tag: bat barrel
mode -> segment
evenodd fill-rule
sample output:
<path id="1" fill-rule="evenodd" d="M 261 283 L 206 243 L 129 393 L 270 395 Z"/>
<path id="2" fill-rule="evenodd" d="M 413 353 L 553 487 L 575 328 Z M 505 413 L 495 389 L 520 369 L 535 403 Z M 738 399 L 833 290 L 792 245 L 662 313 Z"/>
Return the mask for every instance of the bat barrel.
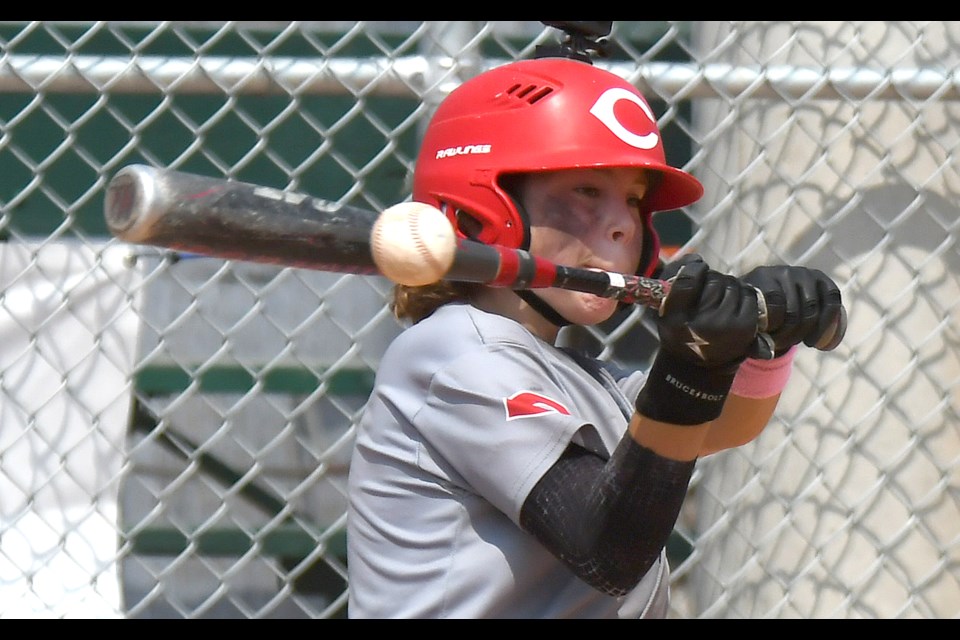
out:
<path id="1" fill-rule="evenodd" d="M 151 245 L 199 255 L 346 273 L 371 274 L 378 272 L 371 256 L 370 233 L 377 214 L 371 211 L 265 186 L 140 165 L 130 165 L 119 170 L 107 186 L 104 207 L 104 216 L 109 231 L 118 239 L 133 243 Z"/>

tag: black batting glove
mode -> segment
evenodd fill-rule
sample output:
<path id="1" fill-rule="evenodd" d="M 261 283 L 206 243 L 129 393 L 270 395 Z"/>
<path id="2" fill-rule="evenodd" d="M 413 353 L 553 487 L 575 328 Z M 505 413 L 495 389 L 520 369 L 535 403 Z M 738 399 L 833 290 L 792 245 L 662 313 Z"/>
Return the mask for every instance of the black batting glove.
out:
<path id="1" fill-rule="evenodd" d="M 638 413 L 659 421 L 681 425 L 709 422 L 719 416 L 739 365 L 754 350 L 757 339 L 758 303 L 756 292 L 752 287 L 734 277 L 711 270 L 699 256 L 691 255 L 684 258 L 676 275 L 672 277 L 670 292 L 660 309 L 657 325 L 661 346 L 636 402 Z M 663 273 L 669 277 L 671 265 L 667 265 Z"/>
<path id="2" fill-rule="evenodd" d="M 684 265 L 699 262 L 704 262 L 702 256 L 695 254 L 685 254 L 676 257 L 669 262 L 660 262 L 657 269 L 653 272 L 653 277 L 665 280 L 670 280 L 676 277 L 681 269 Z"/>
<path id="3" fill-rule="evenodd" d="M 752 349 L 757 335 L 759 308 L 755 290 L 737 278 L 709 269 L 705 262 L 700 259 L 687 261 L 672 280 L 670 292 L 660 309 L 657 325 L 661 348 L 677 358 L 703 368 L 722 367 L 740 363 Z"/>
<path id="4" fill-rule="evenodd" d="M 829 329 L 837 322 L 842 310 L 841 292 L 837 284 L 820 270 L 794 266 L 761 266 L 750 271 L 742 279 L 762 293 L 766 301 L 767 317 L 765 333 L 772 338 L 777 355 L 783 354 L 793 346 L 801 343 L 811 347 L 815 346 Z"/>

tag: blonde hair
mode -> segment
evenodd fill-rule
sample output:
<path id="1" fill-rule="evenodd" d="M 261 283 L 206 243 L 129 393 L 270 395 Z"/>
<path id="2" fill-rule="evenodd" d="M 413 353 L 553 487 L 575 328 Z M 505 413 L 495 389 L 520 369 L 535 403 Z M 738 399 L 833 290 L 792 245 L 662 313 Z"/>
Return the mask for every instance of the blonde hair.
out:
<path id="1" fill-rule="evenodd" d="M 393 298 L 390 304 L 391 310 L 398 319 L 416 323 L 432 314 L 435 310 L 447 303 L 470 299 L 476 290 L 483 285 L 477 283 L 441 281 L 437 283 L 421 286 L 395 285 L 393 293 Z"/>

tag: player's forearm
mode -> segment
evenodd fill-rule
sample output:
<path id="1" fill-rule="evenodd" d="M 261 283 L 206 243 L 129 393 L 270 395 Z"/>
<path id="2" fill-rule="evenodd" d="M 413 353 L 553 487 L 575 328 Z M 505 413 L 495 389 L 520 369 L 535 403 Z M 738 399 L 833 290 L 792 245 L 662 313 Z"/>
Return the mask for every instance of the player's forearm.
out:
<path id="1" fill-rule="evenodd" d="M 658 361 L 637 401 L 637 411 L 630 427 L 631 434 L 638 443 L 662 455 L 678 460 L 688 460 L 745 444 L 755 439 L 764 429 L 774 414 L 780 396 L 790 377 L 797 348 L 795 345 L 782 355 L 771 360 L 747 359 L 721 383 L 709 379 L 717 375 L 715 371 L 676 367 L 669 357 L 658 353 Z M 685 398 L 677 394 L 681 390 L 689 396 Z"/>
<path id="2" fill-rule="evenodd" d="M 772 418 L 779 399 L 779 394 L 762 399 L 745 398 L 732 393 L 727 399 L 723 413 L 709 427 L 699 453 L 701 457 L 749 443 L 759 436 Z"/>
<path id="3" fill-rule="evenodd" d="M 745 444 L 755 439 L 769 423 L 778 404 L 781 393 L 790 379 L 797 349 L 795 345 L 779 357 L 769 360 L 748 359 L 740 366 L 720 416 L 712 422 L 700 456 L 706 455 Z"/>
<path id="4" fill-rule="evenodd" d="M 666 458 L 681 461 L 691 461 L 696 459 L 702 451 L 711 427 L 711 423 L 704 423 L 697 425 L 677 425 L 651 419 L 639 413 L 634 413 L 633 417 L 629 426 L 629 433 L 636 443 Z"/>
<path id="5" fill-rule="evenodd" d="M 749 443 L 759 436 L 772 418 L 779 399 L 779 394 L 763 399 L 745 398 L 731 393 L 727 398 L 721 415 L 714 421 L 697 425 L 677 425 L 656 421 L 635 412 L 630 425 L 630 434 L 637 443 L 667 458 L 686 461 Z"/>
<path id="6" fill-rule="evenodd" d="M 779 400 L 779 395 L 763 399 L 745 398 L 732 394 L 727 399 L 723 412 L 716 420 L 698 425 L 676 425 L 655 421 L 636 413 L 630 425 L 630 434 L 637 443 L 664 457 L 681 461 L 687 461 L 746 444 L 757 438 L 770 421 Z"/>

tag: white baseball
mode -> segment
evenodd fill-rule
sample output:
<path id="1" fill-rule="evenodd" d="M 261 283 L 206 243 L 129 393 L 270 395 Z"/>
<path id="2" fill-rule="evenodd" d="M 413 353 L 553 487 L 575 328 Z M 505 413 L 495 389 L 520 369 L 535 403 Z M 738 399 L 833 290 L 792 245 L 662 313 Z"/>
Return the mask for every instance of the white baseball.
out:
<path id="1" fill-rule="evenodd" d="M 416 202 L 404 202 L 392 206 L 382 212 L 373 225 L 371 236 L 371 251 L 375 264 L 382 274 L 396 283 L 411 286 L 418 286 L 435 283 L 442 279 L 452 265 L 456 248 L 456 237 L 452 224 L 440 210 L 428 204 Z"/>

